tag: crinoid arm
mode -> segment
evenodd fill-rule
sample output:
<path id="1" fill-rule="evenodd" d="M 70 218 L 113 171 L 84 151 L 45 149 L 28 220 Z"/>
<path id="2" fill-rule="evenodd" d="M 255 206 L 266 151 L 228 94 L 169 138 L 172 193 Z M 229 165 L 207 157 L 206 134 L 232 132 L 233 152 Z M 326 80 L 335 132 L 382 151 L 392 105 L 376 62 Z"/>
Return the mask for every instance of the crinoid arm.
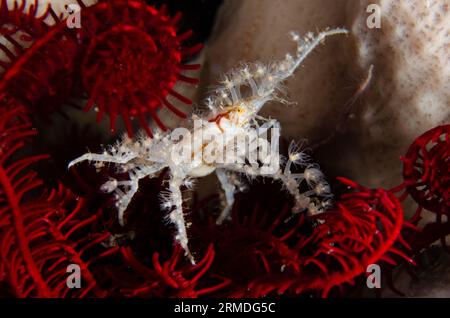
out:
<path id="1" fill-rule="evenodd" d="M 180 118 L 185 118 L 186 114 L 177 108 L 178 104 L 191 105 L 193 101 L 177 91 L 176 84 L 182 82 L 188 85 L 198 85 L 198 78 L 192 77 L 192 72 L 200 68 L 199 64 L 185 64 L 185 60 L 199 52 L 203 46 L 199 44 L 190 47 L 185 45 L 192 35 L 192 31 L 180 32 L 179 21 L 182 15 L 169 16 L 167 10 L 150 5 L 143 1 L 101 1 L 94 5 L 83 9 L 83 28 L 79 29 L 77 35 L 85 54 L 81 63 L 82 85 L 89 97 L 84 110 L 96 109 L 98 122 L 105 115 L 109 116 L 111 130 L 115 132 L 117 119 L 121 117 L 130 137 L 134 135 L 133 121 L 137 120 L 148 136 L 152 138 L 153 134 L 148 118 L 152 120 L 163 131 L 168 129 L 157 113 L 160 109 L 165 108 Z"/>

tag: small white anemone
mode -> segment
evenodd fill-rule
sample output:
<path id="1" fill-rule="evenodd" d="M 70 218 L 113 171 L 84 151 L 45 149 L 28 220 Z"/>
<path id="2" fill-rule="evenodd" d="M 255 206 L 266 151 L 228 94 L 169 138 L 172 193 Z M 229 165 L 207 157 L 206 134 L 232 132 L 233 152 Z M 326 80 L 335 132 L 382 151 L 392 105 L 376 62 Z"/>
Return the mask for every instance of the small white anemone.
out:
<path id="1" fill-rule="evenodd" d="M 289 146 L 288 151 L 288 160 L 292 162 L 295 165 L 304 165 L 309 162 L 309 156 L 303 151 L 302 150 L 303 142 L 298 142 L 292 141 Z"/>

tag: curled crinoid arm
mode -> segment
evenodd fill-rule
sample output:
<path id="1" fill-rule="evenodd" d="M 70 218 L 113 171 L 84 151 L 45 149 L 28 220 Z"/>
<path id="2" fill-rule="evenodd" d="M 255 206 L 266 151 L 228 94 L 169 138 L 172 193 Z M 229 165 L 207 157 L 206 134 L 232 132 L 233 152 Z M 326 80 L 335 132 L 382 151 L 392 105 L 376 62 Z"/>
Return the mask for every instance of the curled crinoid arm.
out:
<path id="1" fill-rule="evenodd" d="M 366 273 L 368 265 L 386 262 L 393 264 L 397 263 L 391 256 L 396 256 L 398 261 L 403 259 L 414 265 L 414 261 L 408 256 L 409 247 L 402 235 L 402 229 L 408 225 L 405 221 L 402 207 L 398 199 L 388 191 L 381 189 L 369 189 L 359 185 L 347 179 L 339 178 L 339 180 L 353 190 L 341 197 L 334 208 L 311 217 L 319 222 L 310 235 L 292 236 L 298 238 L 289 249 L 299 257 L 294 259 L 296 266 L 293 272 L 286 272 L 273 277 L 258 278 L 250 284 L 249 290 L 259 295 L 266 295 L 270 292 L 275 291 L 280 294 L 289 291 L 298 294 L 308 291 L 321 291 L 322 297 L 326 297 L 334 287 L 354 282 L 355 278 Z"/>
<path id="2" fill-rule="evenodd" d="M 49 4 L 41 15 L 42 1 L 11 1 L 10 6 L 6 0 L 1 0 L 0 5 L 0 54 L 6 57 L 0 59 L 0 100 L 6 93 L 25 104 L 29 109 L 44 115 L 59 109 L 71 91 L 73 80 L 73 74 L 77 51 L 77 39 L 69 33 L 64 34 L 67 25 L 59 20 L 57 16 L 53 16 L 53 10 Z M 52 27 L 48 26 L 45 21 L 53 18 L 57 24 Z"/>
<path id="3" fill-rule="evenodd" d="M 404 184 L 400 187 L 406 187 L 407 191 L 420 206 L 430 211 L 437 213 L 448 213 L 450 209 L 450 171 L 449 167 L 450 163 L 450 125 L 442 125 L 434 128 L 426 132 L 416 139 L 410 147 L 402 160 L 404 164 L 403 171 Z"/>
<path id="4" fill-rule="evenodd" d="M 122 117 L 129 136 L 134 135 L 132 118 L 136 118 L 149 137 L 154 136 L 148 122 L 148 117 L 152 118 L 160 129 L 168 130 L 156 113 L 163 107 L 180 117 L 185 118 L 186 114 L 176 108 L 175 101 L 191 106 L 192 101 L 177 91 L 175 84 L 181 82 L 196 85 L 199 79 L 191 77 L 188 73 L 199 69 L 200 65 L 185 64 L 186 59 L 194 55 L 202 48 L 201 44 L 190 47 L 183 46 L 191 36 L 193 31 L 179 32 L 178 24 L 181 14 L 169 18 L 164 8 L 158 9 L 141 1 L 110 0 L 100 2 L 95 5 L 83 9 L 83 28 L 78 30 L 79 38 L 85 53 L 81 67 L 84 88 L 89 96 L 85 110 L 90 110 L 95 104 L 98 112 L 97 118 L 99 122 L 105 114 L 109 115 L 111 131 L 115 130 L 117 117 Z"/>

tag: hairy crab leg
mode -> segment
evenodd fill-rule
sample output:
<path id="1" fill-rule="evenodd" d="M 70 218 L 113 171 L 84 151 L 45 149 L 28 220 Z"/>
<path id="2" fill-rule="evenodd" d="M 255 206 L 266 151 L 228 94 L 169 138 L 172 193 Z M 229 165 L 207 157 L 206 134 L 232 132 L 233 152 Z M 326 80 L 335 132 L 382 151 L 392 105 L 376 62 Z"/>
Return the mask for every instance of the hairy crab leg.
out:
<path id="1" fill-rule="evenodd" d="M 218 178 L 222 188 L 225 193 L 225 206 L 221 213 L 216 221 L 218 225 L 222 224 L 224 220 L 228 218 L 235 200 L 234 195 L 237 188 L 235 184 L 227 174 L 226 170 L 220 169 L 216 169 L 216 174 Z"/>
<path id="2" fill-rule="evenodd" d="M 187 234 L 186 225 L 183 212 L 182 203 L 183 202 L 181 189 L 180 188 L 183 182 L 184 178 L 180 175 L 171 171 L 172 173 L 169 183 L 169 188 L 170 194 L 168 199 L 169 201 L 162 203 L 171 205 L 175 207 L 170 213 L 168 217 L 171 222 L 175 225 L 177 232 L 175 237 L 175 241 L 178 242 L 185 252 L 185 256 L 189 259 L 192 264 L 195 264 L 195 260 L 189 249 L 188 244 L 188 238 Z"/>
<path id="3" fill-rule="evenodd" d="M 68 169 L 84 161 L 90 161 L 107 163 L 124 164 L 125 164 L 130 161 L 136 158 L 137 158 L 137 154 L 131 153 L 124 156 L 119 156 L 107 154 L 99 154 L 87 153 L 72 161 L 68 164 Z"/>

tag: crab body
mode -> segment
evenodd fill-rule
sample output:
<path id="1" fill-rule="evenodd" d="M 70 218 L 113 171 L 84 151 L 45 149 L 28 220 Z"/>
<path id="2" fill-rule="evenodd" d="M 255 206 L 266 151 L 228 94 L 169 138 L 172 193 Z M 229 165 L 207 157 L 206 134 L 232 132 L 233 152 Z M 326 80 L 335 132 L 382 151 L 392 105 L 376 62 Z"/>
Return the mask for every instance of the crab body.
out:
<path id="1" fill-rule="evenodd" d="M 181 187 L 193 188 L 193 179 L 203 177 L 215 172 L 225 194 L 224 208 L 217 220 L 218 225 L 228 218 L 234 201 L 234 193 L 241 190 L 241 185 L 236 175 L 243 174 L 251 178 L 262 176 L 281 182 L 294 199 L 293 213 L 305 212 L 311 214 L 319 213 L 330 205 L 331 197 L 329 186 L 317 165 L 310 163 L 308 158 L 296 143 L 291 143 L 287 160 L 281 166 L 279 156 L 278 145 L 280 134 L 280 124 L 274 119 L 263 118 L 257 114 L 268 101 L 273 100 L 286 102 L 278 96 L 280 85 L 286 78 L 290 77 L 310 52 L 328 36 L 348 32 L 343 29 L 321 31 L 317 36 L 309 33 L 304 39 L 292 32 L 292 38 L 298 44 L 296 56 L 287 55 L 283 60 L 266 65 L 258 63 L 243 66 L 226 75 L 217 89 L 206 101 L 206 106 L 210 109 L 209 113 L 203 116 L 192 115 L 188 128 L 178 128 L 170 132 L 158 134 L 151 138 L 144 134 L 133 140 L 126 136 L 117 144 L 111 147 L 102 154 L 87 153 L 71 162 L 69 168 L 84 161 L 94 162 L 98 167 L 106 163 L 117 165 L 120 170 L 129 174 L 129 180 L 123 181 L 112 179 L 101 186 L 102 191 L 115 193 L 119 221 L 123 226 L 125 219 L 124 214 L 131 200 L 139 187 L 139 180 L 148 177 L 152 178 L 158 176 L 162 170 L 168 168 L 170 175 L 168 190 L 161 193 L 161 207 L 168 212 L 168 220 L 176 226 L 175 240 L 183 248 L 188 258 L 194 263 L 194 257 L 189 250 L 187 230 L 182 207 L 183 201 Z M 300 166 L 304 168 L 303 173 L 291 173 L 293 166 Z M 310 190 L 301 193 L 298 186 L 303 182 Z M 271 132 L 270 139 L 267 132 Z"/>

